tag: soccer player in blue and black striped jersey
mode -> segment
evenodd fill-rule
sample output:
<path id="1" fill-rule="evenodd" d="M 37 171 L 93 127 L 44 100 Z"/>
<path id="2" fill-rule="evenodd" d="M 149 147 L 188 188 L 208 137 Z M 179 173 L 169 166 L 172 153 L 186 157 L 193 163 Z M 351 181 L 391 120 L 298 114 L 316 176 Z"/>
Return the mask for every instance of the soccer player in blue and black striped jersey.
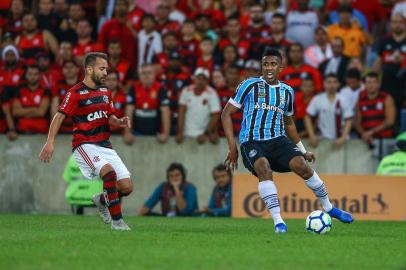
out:
<path id="1" fill-rule="evenodd" d="M 345 223 L 352 223 L 353 219 L 351 214 L 332 206 L 328 196 L 327 190 L 323 182 L 314 170 L 310 167 L 306 161 L 315 162 L 315 154 L 307 152 L 300 140 L 293 118 L 294 110 L 294 90 L 288 85 L 279 81 L 278 77 L 282 67 L 282 55 L 278 50 L 270 49 L 265 51 L 262 60 L 262 76 L 249 78 L 244 81 L 238 86 L 234 95 L 227 104 L 222 113 L 222 122 L 229 147 L 229 152 L 225 163 L 233 169 L 237 168 L 238 153 L 237 146 L 234 136 L 231 115 L 239 109 L 243 108 L 243 119 L 239 137 L 240 147 L 244 165 L 259 179 L 259 193 L 273 217 L 276 233 L 287 233 L 287 227 L 280 214 L 280 208 L 277 193 L 277 189 L 272 179 L 272 171 L 281 172 L 293 171 L 305 180 L 306 185 L 311 189 L 320 201 L 325 211 L 335 218 Z"/>

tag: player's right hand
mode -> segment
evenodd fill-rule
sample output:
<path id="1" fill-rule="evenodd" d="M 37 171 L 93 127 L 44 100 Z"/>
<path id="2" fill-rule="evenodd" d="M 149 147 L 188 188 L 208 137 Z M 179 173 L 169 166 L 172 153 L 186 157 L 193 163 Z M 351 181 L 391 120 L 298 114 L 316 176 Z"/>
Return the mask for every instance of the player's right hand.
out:
<path id="1" fill-rule="evenodd" d="M 236 146 L 235 146 L 231 148 L 230 148 L 226 159 L 224 162 L 225 165 L 233 171 L 238 169 L 238 151 Z"/>
<path id="2" fill-rule="evenodd" d="M 52 157 L 54 151 L 54 147 L 53 144 L 49 143 L 46 143 L 43 147 L 39 155 L 39 159 L 43 162 L 45 163 L 49 163 Z"/>

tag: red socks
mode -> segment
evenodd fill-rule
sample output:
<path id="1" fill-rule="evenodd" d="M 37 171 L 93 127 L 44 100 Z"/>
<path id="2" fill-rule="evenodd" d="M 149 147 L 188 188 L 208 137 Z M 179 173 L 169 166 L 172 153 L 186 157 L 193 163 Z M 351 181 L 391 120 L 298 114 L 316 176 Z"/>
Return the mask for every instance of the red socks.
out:
<path id="1" fill-rule="evenodd" d="M 119 197 L 117 190 L 116 183 L 117 177 L 115 171 L 110 171 L 102 177 L 103 181 L 103 193 L 105 202 L 108 207 L 108 209 L 113 220 L 118 220 L 122 218 L 121 207 Z"/>

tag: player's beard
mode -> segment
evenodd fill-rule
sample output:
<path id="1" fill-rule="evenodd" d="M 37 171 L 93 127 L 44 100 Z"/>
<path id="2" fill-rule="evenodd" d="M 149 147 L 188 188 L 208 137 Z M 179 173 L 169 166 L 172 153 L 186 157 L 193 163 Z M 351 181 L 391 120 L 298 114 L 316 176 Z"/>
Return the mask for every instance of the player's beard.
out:
<path id="1" fill-rule="evenodd" d="M 91 76 L 92 81 L 98 86 L 102 85 L 103 84 L 102 79 L 98 77 L 94 72 Z"/>

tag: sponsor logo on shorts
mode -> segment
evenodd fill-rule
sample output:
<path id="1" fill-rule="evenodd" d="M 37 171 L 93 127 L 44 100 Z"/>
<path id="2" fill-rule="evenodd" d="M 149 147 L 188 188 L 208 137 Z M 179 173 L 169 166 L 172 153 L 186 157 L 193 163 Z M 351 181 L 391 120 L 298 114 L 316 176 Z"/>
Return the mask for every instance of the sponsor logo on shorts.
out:
<path id="1" fill-rule="evenodd" d="M 257 150 L 253 149 L 249 152 L 249 157 L 251 158 L 257 155 Z"/>
<path id="2" fill-rule="evenodd" d="M 295 151 L 301 152 L 301 150 L 297 147 L 293 148 Z"/>
<path id="3" fill-rule="evenodd" d="M 99 162 L 100 160 L 99 156 L 94 156 L 93 159 L 94 162 Z"/>

